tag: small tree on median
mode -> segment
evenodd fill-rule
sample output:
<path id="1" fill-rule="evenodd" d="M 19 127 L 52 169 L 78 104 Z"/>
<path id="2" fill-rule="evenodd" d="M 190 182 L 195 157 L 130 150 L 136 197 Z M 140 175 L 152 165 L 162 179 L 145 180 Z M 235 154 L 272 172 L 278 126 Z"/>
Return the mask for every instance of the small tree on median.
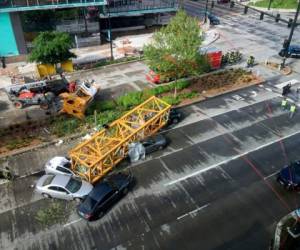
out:
<path id="1" fill-rule="evenodd" d="M 33 49 L 30 55 L 29 60 L 33 62 L 41 63 L 46 64 L 52 64 L 56 65 L 56 64 L 67 60 L 71 58 L 75 58 L 77 56 L 69 50 L 72 48 L 72 42 L 71 38 L 68 33 L 52 31 L 50 31 L 40 33 L 34 40 L 33 43 Z"/>
<path id="2" fill-rule="evenodd" d="M 208 70 L 209 68 L 205 58 L 199 54 L 199 50 L 202 40 L 202 33 L 199 27 L 197 19 L 188 16 L 185 11 L 180 10 L 167 26 L 154 33 L 152 43 L 144 47 L 144 53 L 147 64 L 153 70 L 158 73 L 164 78 L 172 78 L 176 80 L 183 77 L 190 76 L 199 75 Z"/>

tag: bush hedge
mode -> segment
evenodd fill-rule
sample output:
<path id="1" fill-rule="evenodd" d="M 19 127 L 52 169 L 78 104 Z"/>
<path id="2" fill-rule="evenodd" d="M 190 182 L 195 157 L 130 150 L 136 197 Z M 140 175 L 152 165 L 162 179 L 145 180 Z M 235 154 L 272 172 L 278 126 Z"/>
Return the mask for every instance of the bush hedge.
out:
<path id="1" fill-rule="evenodd" d="M 174 83 L 163 85 L 150 89 L 146 89 L 142 91 L 138 91 L 130 92 L 124 95 L 119 97 L 115 100 L 99 101 L 94 101 L 91 105 L 87 110 L 85 120 L 81 121 L 75 118 L 70 118 L 66 119 L 62 116 L 55 118 L 53 122 L 52 121 L 51 132 L 60 137 L 74 133 L 79 132 L 82 128 L 86 128 L 86 124 L 90 127 L 95 125 L 95 119 L 97 126 L 101 126 L 104 124 L 112 122 L 118 118 L 131 108 L 140 104 L 151 96 L 155 95 L 155 96 L 174 91 L 175 89 L 180 90 L 187 88 L 191 83 L 186 80 L 181 80 Z M 167 95 L 161 98 L 171 105 L 175 105 L 179 103 L 184 99 L 194 97 L 195 93 L 190 93 L 186 93 L 180 94 L 175 97 L 174 98 L 174 94 Z"/>

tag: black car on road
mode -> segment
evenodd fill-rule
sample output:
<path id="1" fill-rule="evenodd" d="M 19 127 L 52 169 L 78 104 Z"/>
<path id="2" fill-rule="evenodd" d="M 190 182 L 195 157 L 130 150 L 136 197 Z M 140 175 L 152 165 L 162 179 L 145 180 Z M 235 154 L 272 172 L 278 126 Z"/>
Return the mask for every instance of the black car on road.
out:
<path id="1" fill-rule="evenodd" d="M 143 145 L 145 149 L 145 153 L 148 154 L 149 154 L 155 151 L 160 150 L 161 150 L 166 147 L 168 143 L 167 138 L 160 134 L 156 134 L 158 135 L 151 136 L 141 141 L 142 146 Z"/>
<path id="2" fill-rule="evenodd" d="M 109 176 L 101 182 L 97 184 L 93 189 L 84 199 L 81 204 L 77 208 L 78 215 L 87 220 L 94 220 L 98 218 L 101 218 L 108 209 L 113 206 L 113 204 L 121 198 L 126 195 L 134 180 L 133 176 L 131 174 L 117 173 Z"/>
<path id="3" fill-rule="evenodd" d="M 220 20 L 215 16 L 211 14 L 207 14 L 209 15 L 207 16 L 209 20 L 212 25 L 219 25 L 220 24 Z"/>
<path id="4" fill-rule="evenodd" d="M 176 109 L 171 109 L 169 113 L 168 124 L 168 125 L 175 124 L 176 124 L 182 120 L 182 113 L 180 112 Z"/>
<path id="5" fill-rule="evenodd" d="M 277 177 L 277 181 L 288 190 L 295 190 L 300 188 L 300 161 L 295 161 L 288 165 L 283 168 L 279 173 Z"/>

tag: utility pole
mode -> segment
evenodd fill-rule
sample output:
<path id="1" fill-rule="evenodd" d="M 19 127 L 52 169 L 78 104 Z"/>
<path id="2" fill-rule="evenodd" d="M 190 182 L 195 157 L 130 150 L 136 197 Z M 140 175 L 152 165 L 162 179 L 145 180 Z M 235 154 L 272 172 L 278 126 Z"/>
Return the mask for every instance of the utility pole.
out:
<path id="1" fill-rule="evenodd" d="M 206 24 L 207 20 L 207 16 L 208 4 L 208 0 L 206 0 L 205 14 L 205 21 L 204 21 Z"/>
<path id="2" fill-rule="evenodd" d="M 111 19 L 110 12 L 110 6 L 109 8 L 110 1 L 107 1 L 108 5 L 107 3 L 108 17 L 108 25 L 109 31 L 108 35 L 110 43 L 110 45 L 111 59 L 110 57 L 111 61 L 114 59 L 113 56 L 113 51 L 112 36 L 111 24 L 111 20 L 110 17 Z"/>
<path id="3" fill-rule="evenodd" d="M 285 67 L 285 63 L 287 56 L 288 51 L 293 35 L 295 29 L 297 25 L 297 21 L 300 9 L 300 1 L 298 1 L 297 11 L 296 11 L 294 19 L 292 24 L 290 33 L 288 38 L 286 42 L 285 40 L 285 47 L 286 45 L 284 52 L 284 56 L 282 64 L 281 63 L 281 68 L 284 68 Z"/>

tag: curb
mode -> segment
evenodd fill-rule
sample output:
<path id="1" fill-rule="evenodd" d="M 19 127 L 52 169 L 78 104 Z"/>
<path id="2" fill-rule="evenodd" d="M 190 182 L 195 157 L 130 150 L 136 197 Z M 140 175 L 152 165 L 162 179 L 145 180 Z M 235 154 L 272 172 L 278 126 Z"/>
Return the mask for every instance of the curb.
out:
<path id="1" fill-rule="evenodd" d="M 4 160 L 4 162 L 7 158 L 25 153 L 41 149 L 55 144 L 61 142 L 59 141 L 67 142 L 80 138 L 80 137 L 89 133 L 89 131 L 84 131 L 86 132 L 77 133 L 69 136 L 61 137 L 52 141 L 39 144 L 39 145 L 24 147 L 26 148 L 17 149 L 10 152 L 5 153 L 0 156 L 0 162 Z"/>
<path id="2" fill-rule="evenodd" d="M 72 76 L 73 74 L 80 73 L 89 72 L 95 70 L 104 69 L 115 66 L 127 64 L 141 61 L 144 61 L 144 59 L 135 59 L 135 60 L 123 62 L 115 63 L 107 65 L 105 65 L 89 69 L 77 70 L 72 72 L 68 72 L 66 76 Z"/>

